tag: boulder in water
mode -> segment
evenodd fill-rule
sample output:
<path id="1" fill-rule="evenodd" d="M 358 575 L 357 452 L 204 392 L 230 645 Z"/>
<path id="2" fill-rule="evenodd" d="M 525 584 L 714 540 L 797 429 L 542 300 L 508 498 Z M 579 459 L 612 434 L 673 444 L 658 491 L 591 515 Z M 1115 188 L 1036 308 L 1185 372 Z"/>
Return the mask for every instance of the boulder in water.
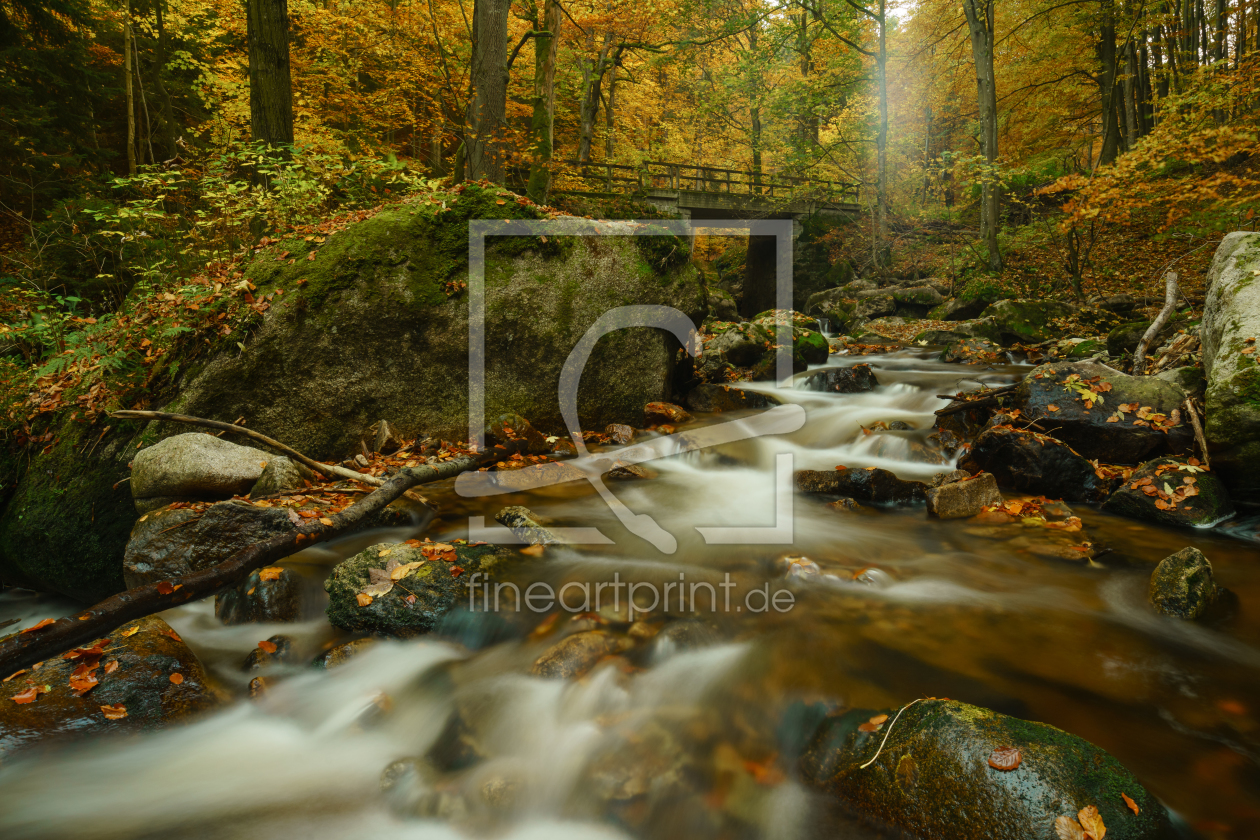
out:
<path id="1" fill-rule="evenodd" d="M 500 547 L 439 544 L 377 544 L 338 564 L 323 586 L 330 596 L 326 616 L 333 625 L 351 632 L 366 632 L 405 638 L 432 631 L 447 614 L 461 605 L 473 603 L 480 609 L 482 602 L 472 594 L 483 590 L 470 590 L 471 583 L 481 587 L 491 585 L 509 571 L 529 561 L 527 557 Z M 518 597 L 505 589 L 499 605 L 502 612 L 522 609 Z"/>
<path id="2" fill-rule="evenodd" d="M 611 424 L 606 427 L 605 432 L 612 443 L 623 445 L 627 445 L 631 443 L 635 440 L 636 434 L 635 430 L 628 425 L 622 424 Z"/>
<path id="3" fill-rule="evenodd" d="M 761 325 L 750 323 L 714 323 L 711 328 L 715 331 L 722 330 L 706 347 L 706 351 L 719 354 L 725 360 L 739 367 L 753 366 L 769 352 L 774 342 L 774 334 Z"/>
<path id="4" fill-rule="evenodd" d="M 990 473 L 985 472 L 957 481 L 930 488 L 926 491 L 927 511 L 930 516 L 942 519 L 966 518 L 977 515 L 987 506 L 1002 503 L 1002 497 L 995 477 Z"/>
<path id="5" fill-rule="evenodd" d="M 301 489 L 305 484 L 305 480 L 296 463 L 287 457 L 281 456 L 274 456 L 267 464 L 258 480 L 250 490 L 250 496 L 254 499 L 284 493 Z"/>
<path id="6" fill-rule="evenodd" d="M 1097 482 L 1094 467 L 1069 446 L 1051 437 L 1031 431 L 1017 430 L 1010 426 L 1000 425 L 986 429 L 975 441 L 959 465 L 967 470 L 992 472 L 999 486 L 1017 491 L 1071 501 L 1087 500 L 1095 496 Z"/>
<path id="7" fill-rule="evenodd" d="M 1119 515 L 1181 527 L 1203 527 L 1213 525 L 1234 515 L 1235 509 L 1223 482 L 1213 473 L 1200 466 L 1172 458 L 1159 458 L 1143 464 L 1118 488 L 1108 496 L 1103 506 L 1105 510 Z"/>
<path id="8" fill-rule="evenodd" d="M 540 677 L 566 679 L 580 677 L 589 671 L 604 657 L 619 654 L 630 647 L 629 641 L 623 637 L 601 630 L 589 630 L 569 635 L 551 647 L 536 660 L 531 669 L 531 673 Z"/>
<path id="9" fill-rule="evenodd" d="M 646 426 L 653 426 L 665 424 L 678 425 L 689 422 L 694 418 L 680 406 L 671 403 L 661 402 L 647 403 L 644 410 Z"/>
<path id="10" fill-rule="evenodd" d="M 1070 445 L 1084 457 L 1108 463 L 1133 464 L 1159 454 L 1188 452 L 1193 443 L 1193 431 L 1188 418 L 1182 416 L 1185 394 L 1179 387 L 1158 378 L 1128 376 L 1099 363 L 1086 361 L 1053 363 L 1039 366 L 1023 380 L 1014 394 L 1013 405 L 1021 410 L 1023 417 L 1053 428 L 1055 437 Z"/>
<path id="11" fill-rule="evenodd" d="M 1215 603 L 1218 593 L 1210 563 L 1201 551 L 1193 547 L 1187 547 L 1163 559 L 1156 568 L 1151 577 L 1148 595 L 1150 602 L 1158 612 L 1176 618 L 1194 620 L 1203 616 Z"/>
<path id="12" fill-rule="evenodd" d="M 719 412 L 746 409 L 762 409 L 779 404 L 777 400 L 770 396 L 728 385 L 707 383 L 696 386 L 689 394 L 686 401 L 687 407 L 694 411 L 709 412 Z"/>
<path id="13" fill-rule="evenodd" d="M 878 386 L 878 381 L 869 364 L 859 364 L 849 367 L 824 369 L 810 374 L 800 386 L 808 390 L 841 393 L 856 393 L 870 391 Z"/>
<path id="14" fill-rule="evenodd" d="M 902 480 L 890 471 L 872 467 L 863 469 L 839 468 L 833 471 L 818 471 L 806 470 L 798 471 L 795 477 L 797 488 L 803 493 L 841 496 L 872 504 L 901 505 L 921 504 L 925 499 L 927 487 L 923 482 Z"/>
<path id="15" fill-rule="evenodd" d="M 79 737 L 150 731 L 177 723 L 225 704 L 228 698 L 210 682 L 200 661 L 167 623 L 153 616 L 123 624 L 107 637 L 42 662 L 38 667 L 26 669 L 0 684 L 0 754 L 6 758 L 34 744 Z"/>
<path id="16" fill-rule="evenodd" d="M 970 840 L 979 836 L 992 840 L 1049 840 L 1066 835 L 1056 833 L 1056 819 L 1076 819 L 1083 808 L 1096 807 L 1109 840 L 1152 840 L 1175 837 L 1163 805 L 1116 759 L 1085 740 L 1042 723 L 1026 721 L 955 701 L 926 699 L 899 710 L 853 710 L 829 715 L 819 726 L 800 763 L 805 782 L 829 794 L 863 816 L 906 833 L 935 840 Z M 1137 814 L 1128 808 L 1122 793 L 1135 803 Z"/>
<path id="17" fill-rule="evenodd" d="M 267 464 L 274 456 L 252 447 L 241 446 L 213 435 L 202 433 L 185 433 L 166 438 L 152 446 L 141 448 L 134 457 L 132 464 L 131 490 L 138 509 L 143 513 L 176 501 L 189 500 L 217 500 L 248 493 L 261 476 Z"/>
<path id="18" fill-rule="evenodd" d="M 1255 469 L 1260 460 L 1260 364 L 1257 360 L 1256 342 L 1260 337 L 1260 286 L 1256 273 L 1260 268 L 1260 232 L 1234 232 L 1226 236 L 1218 247 L 1209 270 L 1201 333 L 1203 366 L 1207 377 L 1205 434 L 1212 453 L 1213 466 L 1236 498 L 1249 502 L 1260 502 L 1260 470 Z"/>
<path id="19" fill-rule="evenodd" d="M 255 570 L 240 584 L 217 594 L 215 598 L 215 615 L 226 625 L 257 623 L 295 622 L 302 618 L 301 580 L 296 572 L 280 567 L 268 567 L 260 570 Z"/>

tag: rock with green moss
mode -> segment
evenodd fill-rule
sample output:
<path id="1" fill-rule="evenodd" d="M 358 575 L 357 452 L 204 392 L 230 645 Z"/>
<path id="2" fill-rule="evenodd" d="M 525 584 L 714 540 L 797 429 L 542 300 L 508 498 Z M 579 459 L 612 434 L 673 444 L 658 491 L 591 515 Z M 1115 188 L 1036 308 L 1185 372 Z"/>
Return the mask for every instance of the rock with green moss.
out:
<path id="1" fill-rule="evenodd" d="M 1101 352 L 1108 351 L 1106 343 L 1095 338 L 1091 338 L 1075 343 L 1068 351 L 1066 355 L 1070 358 L 1075 359 L 1083 359 L 1092 357 Z"/>
<path id="2" fill-rule="evenodd" d="M 1173 458 L 1159 458 L 1143 464 L 1118 488 L 1110 494 L 1104 504 L 1104 509 L 1114 514 L 1180 527 L 1207 527 L 1232 517 L 1235 509 L 1225 485 L 1214 472 Z"/>
<path id="3" fill-rule="evenodd" d="M 1182 415 L 1185 396 L 1180 388 L 1158 378 L 1128 376 L 1102 364 L 1087 361 L 1051 363 L 1037 367 L 1020 383 L 1012 405 L 1021 410 L 1023 417 L 1056 429 L 1054 435 L 1088 459 L 1101 459 L 1104 463 L 1135 464 L 1155 455 L 1188 452 L 1193 444 L 1193 430 L 1188 417 Z"/>
<path id="4" fill-rule="evenodd" d="M 508 549 L 489 545 L 477 546 L 457 545 L 439 548 L 385 543 L 372 546 L 337 565 L 323 586 L 330 597 L 326 613 L 331 624 L 350 632 L 364 632 L 404 638 L 432 631 L 450 611 L 473 603 L 480 610 L 483 587 L 490 585 L 493 600 L 494 586 L 535 560 Z M 500 592 L 500 608 L 510 611 L 521 609 L 509 583 Z"/>
<path id="5" fill-rule="evenodd" d="M 1026 721 L 955 701 L 928 699 L 911 704 L 894 723 L 898 709 L 856 709 L 829 714 L 818 728 L 801 761 L 802 774 L 807 783 L 827 793 L 861 816 L 914 836 L 944 840 L 1055 840 L 1058 817 L 1076 818 L 1081 809 L 1094 805 L 1103 819 L 1108 840 L 1152 840 L 1175 837 L 1165 807 L 1113 756 L 1083 739 L 1043 723 Z M 1138 814 L 1129 809 L 1122 794 L 1135 802 Z"/>
<path id="6" fill-rule="evenodd" d="M 1106 349 L 1112 356 L 1120 356 L 1127 353 L 1133 353 L 1151 323 L 1148 319 L 1123 323 L 1115 327 L 1108 333 L 1106 341 Z"/>
<path id="7" fill-rule="evenodd" d="M 897 306 L 897 313 L 911 317 L 920 318 L 924 317 L 934 308 L 944 302 L 942 295 L 933 287 L 925 285 L 921 286 L 897 288 L 893 290 L 893 296 Z"/>
<path id="8" fill-rule="evenodd" d="M 128 466 L 140 442 L 152 443 L 153 439 L 137 433 L 138 423 L 116 422 L 104 433 L 67 419 L 55 432 L 51 449 L 23 460 L 23 469 L 0 520 L 0 579 L 7 583 L 60 594 L 81 602 L 93 603 L 124 589 L 122 557 L 137 513 L 129 486 L 130 473 Z"/>
<path id="9" fill-rule="evenodd" d="M 1053 322 L 1057 319 L 1068 317 L 1076 311 L 1076 306 L 1056 301 L 1026 300 L 1003 300 L 993 303 L 984 309 L 978 322 L 974 325 L 973 334 L 1004 345 L 1039 343 L 1054 337 L 1058 332 Z"/>
<path id="10" fill-rule="evenodd" d="M 1202 367 L 1190 365 L 1166 370 L 1156 374 L 1156 378 L 1166 381 L 1180 388 L 1190 397 L 1201 398 L 1205 395 L 1206 379 Z"/>
<path id="11" fill-rule="evenodd" d="M 715 352 L 728 362 L 739 367 L 746 367 L 754 365 L 772 351 L 773 335 L 763 327 L 754 323 L 719 323 L 713 325 L 715 332 L 720 331 L 705 349 L 710 352 Z"/>
<path id="12" fill-rule="evenodd" d="M 463 437 L 468 427 L 469 325 L 469 221 L 534 218 L 539 214 L 498 189 L 469 186 L 444 212 L 421 200 L 394 205 L 329 237 L 321 247 L 297 238 L 279 244 L 296 259 L 279 261 L 272 252 L 261 254 L 246 271 L 269 307 L 240 349 L 233 349 L 206 363 L 168 409 L 230 421 L 244 415 L 250 426 L 314 458 L 341 458 L 357 449 L 361 430 L 388 416 L 397 436 Z M 488 236 L 485 242 L 485 416 L 516 411 L 542 430 L 562 429 L 559 400 L 561 370 L 570 351 L 603 314 L 622 306 L 664 304 L 700 322 L 707 300 L 699 271 L 684 260 L 646 258 L 632 235 L 571 237 Z M 610 332 L 595 345 L 576 390 L 582 427 L 599 429 L 612 422 L 638 422 L 644 403 L 668 398 L 677 339 L 657 328 L 638 327 Z"/>
<path id="13" fill-rule="evenodd" d="M 1208 612 L 1215 602 L 1218 595 L 1211 564 L 1201 551 L 1193 547 L 1187 547 L 1163 559 L 1153 572 L 1150 582 L 1148 596 L 1151 603 L 1158 612 L 1176 618 L 1191 620 L 1198 619 Z"/>
<path id="14" fill-rule="evenodd" d="M 917 345 L 947 347 L 959 341 L 964 341 L 969 337 L 961 333 L 950 330 L 939 330 L 933 329 L 920 332 L 913 337 L 912 342 Z"/>
<path id="15" fill-rule="evenodd" d="M 835 288 L 816 293 L 809 298 L 805 307 L 805 313 L 828 319 L 832 330 L 838 332 L 844 332 L 855 315 L 856 307 L 856 301 L 850 291 L 844 288 Z"/>
<path id="16" fill-rule="evenodd" d="M 1260 471 L 1254 467 L 1260 462 L 1260 365 L 1257 361 L 1254 341 L 1260 335 L 1260 232 L 1235 232 L 1226 236 L 1219 245 L 1208 272 L 1206 298 L 1202 323 L 1203 364 L 1207 378 L 1205 435 L 1212 450 L 1212 462 L 1236 498 L 1250 502 L 1260 502 Z"/>

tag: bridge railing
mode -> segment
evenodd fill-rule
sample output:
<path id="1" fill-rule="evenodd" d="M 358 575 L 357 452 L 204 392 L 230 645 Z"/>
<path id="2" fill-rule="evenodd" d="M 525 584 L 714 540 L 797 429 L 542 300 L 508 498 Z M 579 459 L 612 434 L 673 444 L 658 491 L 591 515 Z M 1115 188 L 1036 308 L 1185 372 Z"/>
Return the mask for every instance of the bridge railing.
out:
<path id="1" fill-rule="evenodd" d="M 635 166 L 625 164 L 566 161 L 564 165 L 570 174 L 584 181 L 601 184 L 605 192 L 646 192 L 653 189 L 682 190 L 714 194 L 728 194 L 770 199 L 789 199 L 807 197 L 823 197 L 832 203 L 857 203 L 859 185 L 845 182 L 708 166 L 651 161 Z"/>

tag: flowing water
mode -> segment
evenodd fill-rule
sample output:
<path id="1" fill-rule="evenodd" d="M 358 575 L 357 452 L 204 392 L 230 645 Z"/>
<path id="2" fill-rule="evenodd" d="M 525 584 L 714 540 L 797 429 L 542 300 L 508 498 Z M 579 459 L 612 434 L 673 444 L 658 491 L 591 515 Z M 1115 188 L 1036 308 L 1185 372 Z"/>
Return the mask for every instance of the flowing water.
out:
<path id="1" fill-rule="evenodd" d="M 652 461 L 656 479 L 609 485 L 632 512 L 649 514 L 679 541 L 669 556 L 627 531 L 592 487 L 580 482 L 484 499 L 461 499 L 449 483 L 425 488 L 441 514 L 424 532 L 436 540 L 467 536 L 469 515 L 491 517 L 504 504 L 523 504 L 558 525 L 598 527 L 613 545 L 547 549 L 546 574 L 557 587 L 568 581 L 732 581 L 730 608 L 711 613 L 704 596 L 690 605 L 706 618 L 699 645 L 663 632 L 630 658 L 607 661 L 578 681 L 529 677 L 529 666 L 560 634 L 540 635 L 491 613 L 459 610 L 440 639 L 380 643 L 331 672 L 296 667 L 258 702 L 243 699 L 206 719 L 145 736 L 83 743 L 14 759 L 0 768 L 0 821 L 6 837 L 382 838 L 872 837 L 794 779 L 790 768 L 815 703 L 894 708 L 920 696 L 950 697 L 1061 727 L 1109 750 L 1203 837 L 1260 837 L 1260 569 L 1252 526 L 1216 531 L 1165 529 L 1076 506 L 1098 560 L 1064 560 L 1060 535 L 1040 529 L 928 520 L 922 508 L 846 511 L 791 493 L 791 545 L 707 544 L 697 528 L 774 526 L 785 495 L 775 489 L 776 456 L 791 454 L 793 469 L 882 467 L 921 480 L 953 466 L 925 441 L 941 392 L 1013 381 L 1022 368 L 963 367 L 906 352 L 869 359 L 882 385 L 872 393 L 845 395 L 767 388 L 808 413 L 802 429 Z M 222 627 L 204 602 L 164 615 L 226 687 L 243 695 L 242 661 L 258 640 L 283 631 L 310 657 L 337 638 L 325 622 Z M 1188 544 L 1201 548 L 1240 605 L 1228 619 L 1209 626 L 1158 619 L 1144 604 L 1152 564 Z M 317 581 L 339 559 L 374 543 L 408 538 L 415 531 L 371 534 L 305 552 L 285 562 Z M 456 708 L 482 761 L 438 767 L 420 758 L 450 740 L 446 722 Z M 0 617 L 48 615 L 55 603 L 9 592 Z M 765 610 L 749 593 L 766 585 L 793 593 L 790 608 Z M 786 555 L 808 556 L 823 574 L 784 579 L 779 559 Z M 698 425 L 748 421 L 725 414 L 698 418 Z M 864 432 L 899 419 L 911 430 Z M 382 771 L 391 764 L 389 791 L 382 792 Z"/>

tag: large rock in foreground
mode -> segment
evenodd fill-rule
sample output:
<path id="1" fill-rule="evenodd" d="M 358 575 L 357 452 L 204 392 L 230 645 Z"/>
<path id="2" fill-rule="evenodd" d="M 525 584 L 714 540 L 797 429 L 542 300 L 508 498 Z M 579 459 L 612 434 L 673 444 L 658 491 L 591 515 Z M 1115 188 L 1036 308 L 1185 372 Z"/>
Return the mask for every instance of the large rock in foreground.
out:
<path id="1" fill-rule="evenodd" d="M 1159 378 L 1129 376 L 1095 362 L 1062 362 L 1039 366 L 1021 382 L 1015 394 L 1014 403 L 1024 417 L 1054 430 L 1054 436 L 1071 446 L 1084 457 L 1112 464 L 1136 464 L 1154 455 L 1187 453 L 1193 444 L 1193 431 L 1188 418 L 1182 416 L 1185 393 L 1175 385 Z"/>
<path id="2" fill-rule="evenodd" d="M 148 617 L 119 626 L 109 637 L 42 662 L 37 669 L 29 669 L 0 684 L 0 760 L 33 743 L 83 736 L 148 731 L 181 722 L 192 716 L 216 708 L 227 702 L 226 696 L 210 684 L 202 664 L 172 629 L 160 618 Z"/>
<path id="3" fill-rule="evenodd" d="M 1176 618 L 1194 620 L 1204 616 L 1215 602 L 1218 594 L 1211 565 L 1202 552 L 1193 547 L 1187 547 L 1163 559 L 1152 574 L 1147 597 L 1158 612 Z"/>
<path id="4" fill-rule="evenodd" d="M 1006 425 L 999 425 L 987 429 L 977 438 L 968 453 L 958 465 L 972 472 L 986 471 L 993 473 L 999 486 L 1022 492 L 1071 501 L 1090 500 L 1096 495 L 1097 479 L 1093 466 L 1066 444 L 1045 435 L 1016 429 Z"/>
<path id="5" fill-rule="evenodd" d="M 1120 487 L 1110 494 L 1103 506 L 1106 511 L 1120 515 L 1180 527 L 1207 527 L 1234 516 L 1235 509 L 1223 484 L 1217 476 L 1201 467 L 1169 458 L 1160 458 L 1141 465 Z"/>
<path id="6" fill-rule="evenodd" d="M 164 439 L 153 446 L 140 449 L 133 459 L 130 487 L 138 509 L 141 514 L 178 501 L 217 500 L 247 494 L 260 477 L 273 456 L 258 449 L 239 445 L 207 433 L 183 433 Z"/>
<path id="7" fill-rule="evenodd" d="M 1208 273 L 1208 285 L 1201 330 L 1203 364 L 1208 378 L 1206 401 L 1206 437 L 1212 449 L 1212 463 L 1237 499 L 1260 503 L 1260 471 L 1254 467 L 1260 462 L 1260 363 L 1257 359 L 1256 343 L 1260 333 L 1260 232 L 1234 232 L 1225 237 L 1219 245 Z"/>
<path id="8" fill-rule="evenodd" d="M 1029 722 L 959 702 L 927 699 L 909 706 L 892 726 L 897 710 L 853 710 L 824 719 L 801 762 L 802 774 L 808 783 L 832 795 L 861 815 L 915 836 L 937 840 L 1057 840 L 1055 821 L 1061 817 L 1076 818 L 1081 810 L 1093 805 L 1105 826 L 1107 840 L 1151 840 L 1175 837 L 1165 809 L 1116 758 L 1084 740 L 1043 723 Z M 1134 801 L 1139 813 L 1131 812 L 1121 794 Z"/>
<path id="9" fill-rule="evenodd" d="M 326 616 L 333 625 L 352 632 L 366 632 L 404 638 L 432 631 L 446 614 L 462 605 L 467 609 L 472 597 L 478 610 L 482 609 L 481 588 L 496 583 L 531 559 L 503 547 L 429 544 L 382 544 L 374 545 L 337 565 L 323 586 L 330 596 Z M 499 613 L 507 613 L 524 609 L 509 587 L 500 592 Z M 474 583 L 479 588 L 470 590 L 470 584 L 479 573 Z M 490 607 L 494 609 L 494 593 L 492 588 Z"/>

